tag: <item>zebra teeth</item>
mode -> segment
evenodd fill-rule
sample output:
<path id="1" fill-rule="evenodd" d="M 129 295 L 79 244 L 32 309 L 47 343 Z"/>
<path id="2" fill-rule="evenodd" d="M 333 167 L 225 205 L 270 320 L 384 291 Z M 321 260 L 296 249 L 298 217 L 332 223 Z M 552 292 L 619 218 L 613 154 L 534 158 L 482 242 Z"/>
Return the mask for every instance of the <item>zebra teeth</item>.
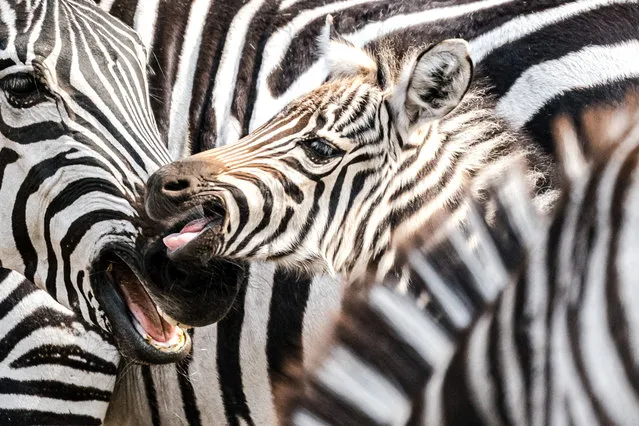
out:
<path id="1" fill-rule="evenodd" d="M 177 352 L 181 350 L 184 346 L 186 342 L 186 334 L 184 330 L 180 328 L 177 328 L 177 332 L 175 336 L 170 340 L 166 342 L 161 342 L 157 341 L 147 333 L 142 326 L 138 321 L 134 319 L 133 322 L 134 326 L 136 329 L 146 341 L 157 349 L 166 352 Z"/>
<path id="2" fill-rule="evenodd" d="M 163 311 L 160 307 L 156 305 L 156 308 L 158 313 L 166 322 L 175 327 L 182 328 L 180 329 L 184 329 L 187 327 L 185 327 L 176 320 L 174 319 Z"/>

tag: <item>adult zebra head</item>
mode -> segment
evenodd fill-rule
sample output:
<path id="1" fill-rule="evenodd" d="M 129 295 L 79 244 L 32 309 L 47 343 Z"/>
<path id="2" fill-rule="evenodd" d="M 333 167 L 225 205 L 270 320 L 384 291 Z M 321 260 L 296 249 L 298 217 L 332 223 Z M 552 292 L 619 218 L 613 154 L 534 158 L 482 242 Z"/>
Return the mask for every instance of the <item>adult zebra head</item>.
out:
<path id="1" fill-rule="evenodd" d="M 145 52 L 136 34 L 120 22 L 83 0 L 45 0 L 13 1 L 1 0 L 0 5 L 0 193 L 0 259 L 2 267 L 19 271 L 91 322 L 114 334 L 118 345 L 124 354 L 142 362 L 169 362 L 184 356 L 190 347 L 188 335 L 159 315 L 157 306 L 182 322 L 210 320 L 211 316 L 184 307 L 191 299 L 180 291 L 180 278 L 173 265 L 154 250 L 152 230 L 142 227 L 139 191 L 149 174 L 170 157 L 160 140 L 148 101 Z"/>
<path id="2" fill-rule="evenodd" d="M 379 265 L 381 274 L 394 264 L 391 240 L 395 231 L 411 232 L 435 214 L 446 212 L 463 218 L 462 188 L 479 168 L 501 170 L 505 162 L 534 154 L 496 117 L 490 101 L 472 81 L 472 66 L 466 41 L 452 39 L 421 49 L 407 49 L 395 38 L 371 53 L 348 44 L 333 32 L 329 22 L 327 33 L 332 34 L 326 52 L 331 72 L 328 82 L 290 105 L 269 122 L 236 144 L 211 150 L 163 167 L 148 180 L 146 211 L 154 218 L 182 218 L 183 230 L 164 239 L 172 259 L 223 257 L 274 260 L 293 267 L 349 274 L 363 273 L 370 263 Z M 545 169 L 544 161 L 537 159 L 539 170 Z M 477 182 L 475 193 L 481 192 L 481 182 Z"/>

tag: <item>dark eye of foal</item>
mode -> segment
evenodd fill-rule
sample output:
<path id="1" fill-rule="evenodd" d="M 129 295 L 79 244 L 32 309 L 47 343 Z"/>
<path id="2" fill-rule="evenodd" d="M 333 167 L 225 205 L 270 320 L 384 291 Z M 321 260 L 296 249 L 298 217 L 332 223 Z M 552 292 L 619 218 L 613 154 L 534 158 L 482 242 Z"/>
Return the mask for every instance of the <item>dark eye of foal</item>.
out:
<path id="1" fill-rule="evenodd" d="M 322 138 L 311 138 L 301 142 L 302 147 L 311 160 L 317 163 L 322 163 L 339 156 L 343 155 L 343 151 Z"/>
<path id="2" fill-rule="evenodd" d="M 4 77 L 0 82 L 0 89 L 4 92 L 8 102 L 15 108 L 25 108 L 30 107 L 46 99 L 48 94 L 46 87 L 41 83 L 37 79 L 34 75 L 27 73 L 17 73 Z"/>

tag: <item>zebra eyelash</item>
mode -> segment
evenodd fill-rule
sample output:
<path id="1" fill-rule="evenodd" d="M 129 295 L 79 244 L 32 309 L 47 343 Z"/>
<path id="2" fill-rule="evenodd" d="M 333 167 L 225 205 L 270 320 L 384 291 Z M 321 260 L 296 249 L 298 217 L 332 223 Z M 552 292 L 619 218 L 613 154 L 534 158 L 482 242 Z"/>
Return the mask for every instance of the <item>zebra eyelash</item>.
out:
<path id="1" fill-rule="evenodd" d="M 298 143 L 302 148 L 311 161 L 321 164 L 325 163 L 334 158 L 341 156 L 346 152 L 336 147 L 325 139 L 320 137 L 313 137 L 299 141 Z"/>
<path id="2" fill-rule="evenodd" d="M 40 82 L 37 77 L 31 74 L 22 72 L 6 76 L 0 80 L 0 88 L 4 93 L 10 105 L 16 108 L 26 108 L 31 107 L 47 99 L 49 92 L 45 85 Z"/>

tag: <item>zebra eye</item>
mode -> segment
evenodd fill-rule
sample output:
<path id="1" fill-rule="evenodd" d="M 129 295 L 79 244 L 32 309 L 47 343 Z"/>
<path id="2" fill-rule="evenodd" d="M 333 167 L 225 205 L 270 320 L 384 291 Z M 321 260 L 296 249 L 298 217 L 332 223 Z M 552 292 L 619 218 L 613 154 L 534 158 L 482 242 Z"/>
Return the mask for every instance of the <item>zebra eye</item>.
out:
<path id="1" fill-rule="evenodd" d="M 0 89 L 4 92 L 8 102 L 15 108 L 25 108 L 30 107 L 46 99 L 48 92 L 45 86 L 37 80 L 36 76 L 26 73 L 17 73 L 6 77 L 0 80 Z"/>
<path id="2" fill-rule="evenodd" d="M 322 138 L 313 138 L 302 141 L 302 147 L 311 160 L 315 162 L 321 163 L 342 155 L 343 151 Z"/>

